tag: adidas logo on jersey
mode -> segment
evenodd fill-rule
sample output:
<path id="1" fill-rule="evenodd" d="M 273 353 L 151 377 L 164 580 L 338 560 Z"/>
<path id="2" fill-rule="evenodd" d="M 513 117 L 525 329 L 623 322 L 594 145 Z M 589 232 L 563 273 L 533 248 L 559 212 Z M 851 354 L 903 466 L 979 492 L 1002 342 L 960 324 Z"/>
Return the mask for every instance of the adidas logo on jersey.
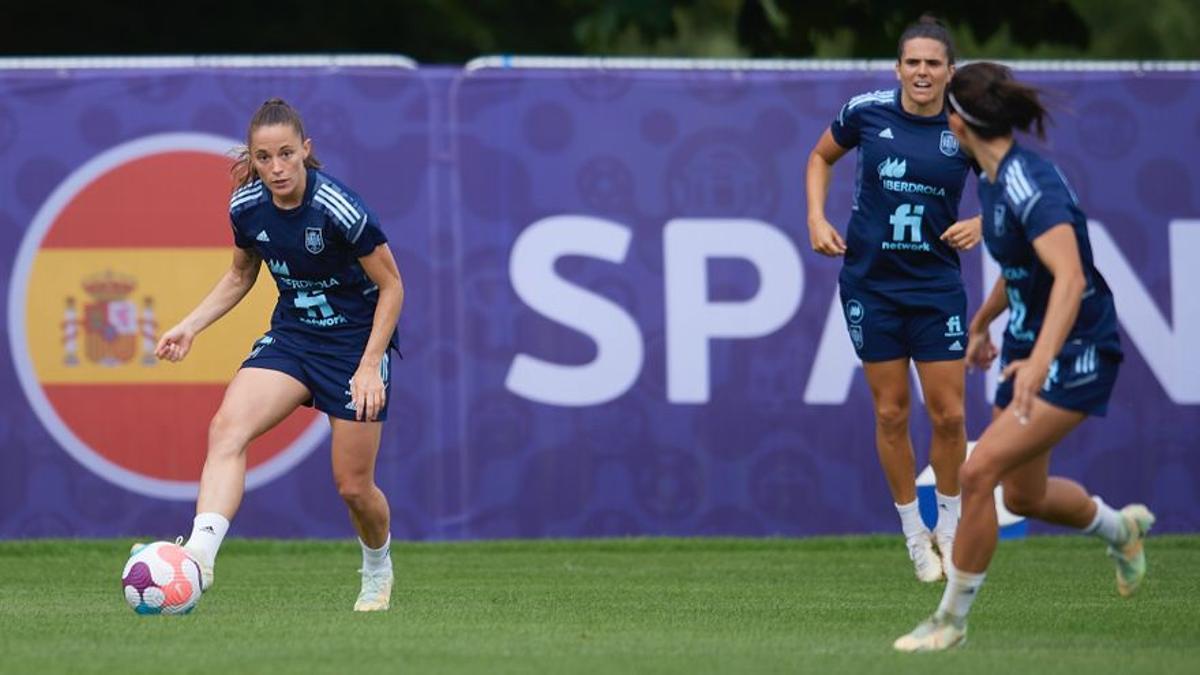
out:
<path id="1" fill-rule="evenodd" d="M 266 231 L 262 229 L 256 237 L 256 240 L 260 242 L 270 242 L 270 239 Z"/>
<path id="2" fill-rule="evenodd" d="M 878 137 L 883 138 L 890 139 L 894 139 L 893 131 L 889 128 L 884 128 L 878 135 Z"/>
<path id="3" fill-rule="evenodd" d="M 959 340 L 956 340 L 947 348 L 951 351 L 963 351 L 964 348 Z"/>

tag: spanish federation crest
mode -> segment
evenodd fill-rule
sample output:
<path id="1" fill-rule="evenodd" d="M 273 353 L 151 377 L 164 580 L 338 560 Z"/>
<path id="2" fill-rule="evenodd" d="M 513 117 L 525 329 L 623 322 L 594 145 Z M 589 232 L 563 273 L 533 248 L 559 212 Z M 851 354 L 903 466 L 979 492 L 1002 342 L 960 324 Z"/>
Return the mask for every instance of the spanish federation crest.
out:
<path id="1" fill-rule="evenodd" d="M 943 130 L 940 137 L 939 148 L 944 155 L 951 157 L 955 156 L 959 150 L 959 142 L 952 132 L 948 130 Z"/>
<path id="2" fill-rule="evenodd" d="M 992 226 L 996 236 L 1002 236 L 1005 229 L 1006 205 L 1002 202 L 995 205 L 994 209 Z"/>
<path id="3" fill-rule="evenodd" d="M 308 252 L 312 254 L 317 254 L 323 251 L 324 247 L 323 232 L 322 228 L 318 227 L 306 227 L 305 232 L 305 247 Z"/>

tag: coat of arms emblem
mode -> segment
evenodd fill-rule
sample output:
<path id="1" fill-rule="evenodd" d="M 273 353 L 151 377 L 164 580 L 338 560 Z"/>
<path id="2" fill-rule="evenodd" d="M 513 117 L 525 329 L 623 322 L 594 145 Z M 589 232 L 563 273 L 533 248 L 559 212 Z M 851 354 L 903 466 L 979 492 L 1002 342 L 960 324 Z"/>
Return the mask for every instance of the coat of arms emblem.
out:
<path id="1" fill-rule="evenodd" d="M 68 365 L 79 364 L 79 328 L 83 333 L 83 353 L 88 361 L 105 366 L 116 366 L 132 361 L 137 354 L 140 341 L 143 354 L 142 362 L 146 365 L 153 365 L 156 328 L 153 309 L 153 300 L 149 297 L 144 298 L 144 306 L 141 312 L 130 296 L 137 287 L 137 281 L 132 277 L 108 270 L 86 277 L 81 284 L 91 301 L 84 305 L 80 317 L 74 297 L 67 297 L 63 321 L 64 362 Z"/>

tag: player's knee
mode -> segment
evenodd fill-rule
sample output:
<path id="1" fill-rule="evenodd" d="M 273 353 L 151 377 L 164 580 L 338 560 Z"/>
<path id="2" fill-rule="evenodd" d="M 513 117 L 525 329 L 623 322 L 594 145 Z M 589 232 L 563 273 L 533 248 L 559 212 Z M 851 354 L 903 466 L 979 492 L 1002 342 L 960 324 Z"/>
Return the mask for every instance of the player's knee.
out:
<path id="1" fill-rule="evenodd" d="M 338 493 L 345 503 L 352 508 L 365 503 L 368 499 L 374 487 L 374 482 L 363 476 L 336 477 L 336 485 Z"/>
<path id="2" fill-rule="evenodd" d="M 962 435 L 965 429 L 965 416 L 962 407 L 945 407 L 930 410 L 930 423 L 934 434 L 948 437 Z"/>
<path id="3" fill-rule="evenodd" d="M 210 422 L 208 431 L 209 449 L 209 454 L 236 455 L 245 451 L 248 440 L 241 424 L 233 417 L 220 409 Z"/>
<path id="4" fill-rule="evenodd" d="M 907 432 L 909 412 L 906 405 L 894 403 L 882 403 L 876 406 L 876 423 L 880 431 L 886 434 L 901 434 Z"/>
<path id="5" fill-rule="evenodd" d="M 959 480 L 964 497 L 979 494 L 991 494 L 997 482 L 997 475 L 984 461 L 968 461 L 959 468 Z"/>

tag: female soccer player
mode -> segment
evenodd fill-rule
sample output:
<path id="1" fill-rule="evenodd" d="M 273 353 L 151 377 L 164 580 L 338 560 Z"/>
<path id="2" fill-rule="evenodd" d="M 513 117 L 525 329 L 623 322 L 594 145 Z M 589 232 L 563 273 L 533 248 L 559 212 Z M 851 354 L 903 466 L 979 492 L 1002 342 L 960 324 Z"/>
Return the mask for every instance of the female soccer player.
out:
<path id="1" fill-rule="evenodd" d="M 379 223 L 354 192 L 321 170 L 297 111 L 278 98 L 262 104 L 248 125 L 247 148 L 233 168 L 238 184 L 229 203 L 235 246 L 231 267 L 198 306 L 160 339 L 155 352 L 160 359 L 176 362 L 186 357 L 197 335 L 235 306 L 250 291 L 265 259 L 280 293 L 268 333 L 257 340 L 229 386 L 211 425 L 193 529 L 185 547 L 201 567 L 204 589 L 212 587 L 214 559 L 243 496 L 247 445 L 288 416 L 299 405 L 309 405 L 328 414 L 332 431 L 333 477 L 360 538 L 363 554 L 361 591 L 354 607 L 356 611 L 387 610 L 394 576 L 390 556 L 390 511 L 386 498 L 374 482 L 374 469 L 387 409 L 390 366 L 388 352 L 404 297 L 400 274 Z"/>
<path id="2" fill-rule="evenodd" d="M 994 63 L 977 63 L 961 68 L 949 85 L 950 127 L 982 170 L 978 190 L 985 221 L 984 236 L 987 249 L 1002 267 L 1002 275 L 971 322 L 967 360 L 974 366 L 986 369 L 997 354 L 988 332 L 989 324 L 1007 307 L 1010 316 L 1001 351 L 1002 381 L 996 393 L 993 419 L 960 472 L 962 487 L 962 516 L 944 594 L 936 613 L 893 645 L 900 651 L 944 650 L 966 641 L 966 617 L 983 580 L 997 542 L 997 519 L 993 491 L 1002 482 L 1006 508 L 1018 514 L 1077 529 L 1104 539 L 1116 564 L 1117 589 L 1123 597 L 1134 593 L 1147 570 L 1141 542 L 1155 517 L 1140 503 L 1115 511 L 1071 479 L 1047 476 L 1051 448 L 1089 415 L 1104 415 L 1122 358 L 1112 293 L 1093 263 L 1086 218 L 1060 171 L 1053 164 L 1013 141 L 1013 130 L 1035 128 L 1041 137 L 1047 115 L 1036 90 L 1014 80 L 1008 68 Z"/>
<path id="3" fill-rule="evenodd" d="M 900 35 L 896 71 L 901 87 L 852 97 L 816 144 L 808 160 L 806 179 L 810 242 L 816 253 L 846 257 L 838 284 L 848 329 L 873 396 L 877 451 L 895 503 L 917 577 L 926 583 L 940 580 L 954 540 L 959 504 L 958 470 L 965 456 L 964 376 L 966 298 L 956 249 L 967 250 L 980 240 L 978 217 L 956 223 L 960 198 L 970 163 L 947 126 L 943 92 L 954 70 L 954 48 L 948 31 L 934 19 L 923 17 Z M 932 536 L 919 515 L 915 483 L 915 461 L 909 430 L 909 360 L 915 362 L 932 427 L 930 460 L 936 475 L 937 524 Z M 855 200 L 845 242 L 823 212 L 834 164 L 852 148 L 859 148 Z"/>

